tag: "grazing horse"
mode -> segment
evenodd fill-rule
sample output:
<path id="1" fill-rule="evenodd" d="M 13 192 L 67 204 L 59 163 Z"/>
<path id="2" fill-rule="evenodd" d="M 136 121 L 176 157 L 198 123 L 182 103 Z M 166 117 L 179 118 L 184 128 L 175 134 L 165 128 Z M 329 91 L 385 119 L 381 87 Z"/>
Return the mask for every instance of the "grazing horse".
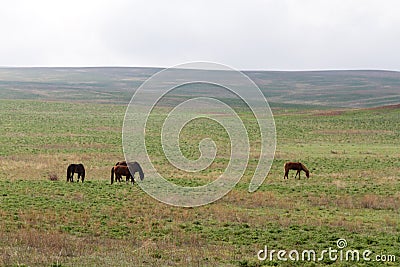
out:
<path id="1" fill-rule="evenodd" d="M 117 181 L 121 182 L 121 180 L 122 176 L 126 176 L 126 181 L 128 182 L 131 178 L 133 184 L 134 182 L 134 181 L 133 177 L 130 172 L 128 167 L 127 166 L 119 165 L 115 165 L 117 166 L 113 166 L 111 170 L 111 184 L 113 184 L 114 180 L 114 173 L 115 175 L 115 181 Z"/>
<path id="2" fill-rule="evenodd" d="M 305 165 L 299 162 L 287 162 L 286 164 L 285 162 L 284 169 L 285 171 L 284 178 L 288 179 L 288 176 L 289 170 L 297 170 L 297 172 L 295 176 L 295 180 L 298 174 L 300 180 L 300 172 L 303 171 L 306 173 L 306 177 L 309 178 L 309 171 L 305 166 Z"/>
<path id="3" fill-rule="evenodd" d="M 116 163 L 115 166 L 127 166 L 127 162 L 125 161 L 120 161 Z M 123 175 L 116 175 L 115 181 L 121 182 L 122 181 L 122 177 L 121 176 Z M 129 176 L 126 176 L 126 180 L 128 183 L 129 177 Z M 113 182 L 114 181 L 111 181 L 111 185 Z"/>
<path id="4" fill-rule="evenodd" d="M 117 164 L 111 168 L 111 184 L 113 184 L 114 180 L 114 173 L 115 175 L 115 181 L 117 181 L 121 182 L 122 176 L 126 176 L 126 181 L 127 183 L 130 179 L 132 182 L 133 185 L 134 183 L 134 176 L 136 172 L 139 172 L 140 179 L 143 180 L 144 178 L 144 174 L 142 169 L 139 163 L 136 162 L 128 163 L 125 161 L 121 161 L 123 162 L 117 162 Z"/>
<path id="5" fill-rule="evenodd" d="M 76 172 L 78 175 L 78 180 L 77 180 L 79 183 L 79 179 L 82 178 L 81 180 L 83 184 L 85 177 L 85 169 L 83 165 L 84 164 L 70 164 L 67 169 L 67 182 L 73 182 L 73 177 Z"/>

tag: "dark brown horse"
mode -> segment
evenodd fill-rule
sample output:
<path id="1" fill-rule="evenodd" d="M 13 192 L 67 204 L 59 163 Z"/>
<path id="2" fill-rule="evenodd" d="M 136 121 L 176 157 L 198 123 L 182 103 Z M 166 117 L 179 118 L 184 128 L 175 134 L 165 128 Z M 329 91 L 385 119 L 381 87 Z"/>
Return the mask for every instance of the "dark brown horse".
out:
<path id="1" fill-rule="evenodd" d="M 139 163 L 136 162 L 128 163 L 125 161 L 120 161 L 122 162 L 117 162 L 117 164 L 111 168 L 111 184 L 113 184 L 114 180 L 114 174 L 115 176 L 115 181 L 117 181 L 121 182 L 122 176 L 126 176 L 126 181 L 127 183 L 130 179 L 131 180 L 133 185 L 134 181 L 134 176 L 136 172 L 139 172 L 140 179 L 143 180 L 144 178 L 144 174 L 142 169 Z"/>
<path id="2" fill-rule="evenodd" d="M 83 184 L 85 177 L 85 169 L 83 165 L 84 164 L 70 164 L 67 169 L 67 182 L 73 182 L 73 177 L 76 172 L 78 175 L 78 179 L 77 181 L 79 182 L 80 177 Z"/>
<path id="3" fill-rule="evenodd" d="M 297 176 L 298 174 L 300 180 L 300 172 L 303 171 L 306 173 L 306 177 L 309 178 L 309 171 L 305 166 L 305 165 L 299 162 L 287 162 L 286 164 L 285 162 L 284 169 L 285 171 L 284 178 L 288 179 L 289 170 L 296 170 L 297 172 L 295 176 L 295 180 Z"/>

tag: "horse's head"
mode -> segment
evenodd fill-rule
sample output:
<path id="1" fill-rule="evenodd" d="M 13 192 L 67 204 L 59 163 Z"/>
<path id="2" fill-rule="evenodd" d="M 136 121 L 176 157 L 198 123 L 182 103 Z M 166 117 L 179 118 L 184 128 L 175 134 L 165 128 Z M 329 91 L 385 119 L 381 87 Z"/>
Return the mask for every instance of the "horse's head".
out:
<path id="1" fill-rule="evenodd" d="M 140 172 L 139 173 L 140 180 L 143 180 L 144 178 L 144 173 L 142 171 Z"/>
<path id="2" fill-rule="evenodd" d="M 144 173 L 139 163 L 137 162 L 129 162 L 128 165 L 129 169 L 133 174 L 137 172 L 139 172 L 140 181 L 141 180 L 145 179 L 144 178 Z"/>
<path id="3" fill-rule="evenodd" d="M 306 171 L 306 177 L 309 178 L 309 171 Z"/>

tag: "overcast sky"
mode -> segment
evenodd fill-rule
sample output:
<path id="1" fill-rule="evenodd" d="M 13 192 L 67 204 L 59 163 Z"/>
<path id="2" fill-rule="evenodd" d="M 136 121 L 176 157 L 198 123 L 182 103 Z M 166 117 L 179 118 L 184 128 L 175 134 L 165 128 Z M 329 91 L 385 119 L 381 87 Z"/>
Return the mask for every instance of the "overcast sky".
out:
<path id="1" fill-rule="evenodd" d="M 221 63 L 242 70 L 260 69 L 265 70 L 370 69 L 400 70 L 400 0 L 264 0 L 238 1 L 200 0 L 196 1 L 184 0 L 153 1 L 103 0 L 6 0 L 1 2 L 0 13 L 0 66 L 152 66 L 167 67 L 188 61 L 209 61 Z"/>

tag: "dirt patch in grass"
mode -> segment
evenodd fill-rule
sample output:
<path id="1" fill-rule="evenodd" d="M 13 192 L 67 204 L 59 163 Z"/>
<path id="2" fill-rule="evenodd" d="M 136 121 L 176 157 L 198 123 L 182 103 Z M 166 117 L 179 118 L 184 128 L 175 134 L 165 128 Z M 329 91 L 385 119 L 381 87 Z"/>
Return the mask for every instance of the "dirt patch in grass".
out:
<path id="1" fill-rule="evenodd" d="M 109 127 L 103 126 L 99 127 L 87 128 L 85 129 L 89 131 L 102 132 L 122 132 L 122 125 L 117 125 L 114 127 Z"/>
<path id="2" fill-rule="evenodd" d="M 324 134 L 328 135 L 339 134 L 352 134 L 356 135 L 361 134 L 365 135 L 376 134 L 394 134 L 394 132 L 389 130 L 376 130 L 356 129 L 348 129 L 344 130 L 338 129 L 331 129 L 329 130 L 320 130 L 314 131 L 311 133 L 316 134 Z"/>
<path id="3" fill-rule="evenodd" d="M 65 180 L 66 170 L 67 166 L 72 163 L 83 163 L 86 169 L 86 178 L 90 180 L 91 179 L 105 178 L 109 179 L 109 170 L 116 162 L 123 158 L 123 156 L 112 153 L 81 153 L 69 154 L 60 153 L 56 154 L 41 154 L 33 156 L 31 155 L 19 155 L 4 157 L 0 157 L 0 171 L 8 180 L 23 179 L 33 180 L 44 179 L 48 179 L 49 175 L 56 175 L 61 180 Z"/>
<path id="4" fill-rule="evenodd" d="M 400 109 L 400 104 L 394 104 L 392 105 L 388 105 L 376 107 L 366 109 L 368 110 L 374 110 L 389 109 Z"/>
<path id="5" fill-rule="evenodd" d="M 312 114 L 314 116 L 337 116 L 341 115 L 346 111 L 342 110 L 330 110 L 326 111 L 318 111 Z"/>

